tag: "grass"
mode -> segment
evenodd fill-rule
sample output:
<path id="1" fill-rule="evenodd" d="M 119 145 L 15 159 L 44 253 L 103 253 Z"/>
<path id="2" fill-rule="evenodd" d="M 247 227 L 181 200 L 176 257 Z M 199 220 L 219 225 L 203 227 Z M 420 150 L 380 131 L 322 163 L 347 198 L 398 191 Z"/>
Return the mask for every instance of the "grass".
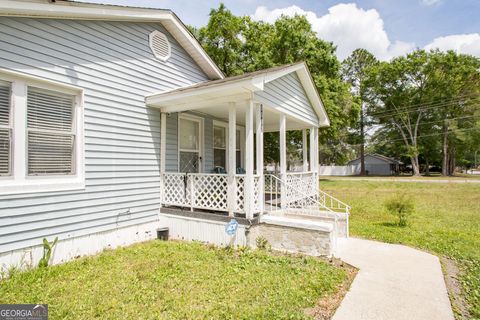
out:
<path id="1" fill-rule="evenodd" d="M 245 249 L 237 250 L 217 248 L 195 243 L 152 241 L 123 248 L 106 251 L 97 256 L 84 258 L 61 265 L 15 273 L 8 279 L 0 282 L 1 303 L 49 303 L 50 319 L 211 319 L 308 319 L 304 309 L 314 307 L 320 298 L 334 293 L 336 289 L 347 277 L 346 271 L 319 259 L 273 254 L 261 250 L 253 251 Z"/>
<path id="2" fill-rule="evenodd" d="M 460 279 L 469 306 L 470 318 L 480 319 L 480 183 L 437 183 L 415 182 L 399 182 L 387 181 L 380 179 L 376 181 L 366 181 L 338 180 L 321 180 L 322 189 L 348 203 L 353 207 L 350 220 L 350 232 L 354 236 L 394 243 L 400 243 L 427 250 L 441 256 L 445 256 L 454 260 L 463 274 Z M 395 217 L 387 213 L 384 204 L 392 195 L 404 193 L 413 197 L 416 209 L 407 227 L 399 227 L 396 223 Z"/>

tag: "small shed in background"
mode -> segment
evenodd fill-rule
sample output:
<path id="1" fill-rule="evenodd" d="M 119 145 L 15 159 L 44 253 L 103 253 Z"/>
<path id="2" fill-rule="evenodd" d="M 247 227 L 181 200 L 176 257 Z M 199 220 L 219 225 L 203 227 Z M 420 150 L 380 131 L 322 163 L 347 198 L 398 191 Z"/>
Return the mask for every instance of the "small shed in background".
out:
<path id="1" fill-rule="evenodd" d="M 400 165 L 403 164 L 399 161 L 382 155 L 374 154 L 365 154 L 365 169 L 367 175 L 376 175 L 387 176 L 398 175 L 400 171 Z M 356 166 L 360 167 L 360 158 L 349 161 L 348 164 L 350 166 Z"/>

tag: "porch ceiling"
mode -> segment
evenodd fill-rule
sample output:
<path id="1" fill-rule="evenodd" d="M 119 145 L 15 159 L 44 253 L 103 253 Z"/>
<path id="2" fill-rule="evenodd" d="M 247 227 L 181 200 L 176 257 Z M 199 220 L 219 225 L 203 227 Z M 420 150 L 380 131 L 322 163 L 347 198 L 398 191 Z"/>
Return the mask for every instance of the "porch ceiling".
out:
<path id="1" fill-rule="evenodd" d="M 280 115 L 282 114 L 267 106 L 264 106 L 263 112 L 264 124 L 264 132 L 272 132 L 279 131 Z M 228 106 L 224 104 L 225 105 L 217 105 L 205 107 L 194 110 L 195 111 L 201 113 L 210 115 L 220 121 L 228 122 Z M 286 116 L 286 130 L 295 130 L 312 127 L 311 125 L 298 120 L 292 117 Z M 236 124 L 244 126 L 245 124 L 245 111 L 247 104 L 244 100 L 236 104 Z M 254 116 L 254 125 L 256 125 L 256 119 Z"/>

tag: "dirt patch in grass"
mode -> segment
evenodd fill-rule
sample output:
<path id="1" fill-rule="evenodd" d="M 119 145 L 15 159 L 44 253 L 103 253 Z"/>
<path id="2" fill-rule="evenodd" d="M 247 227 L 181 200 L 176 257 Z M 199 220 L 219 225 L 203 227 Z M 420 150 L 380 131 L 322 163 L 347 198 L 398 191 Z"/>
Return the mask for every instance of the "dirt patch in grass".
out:
<path id="1" fill-rule="evenodd" d="M 469 311 L 469 307 L 465 297 L 463 287 L 459 280 L 462 275 L 462 271 L 458 267 L 454 260 L 447 258 L 449 257 L 442 256 L 440 258 L 446 284 L 449 296 L 451 302 L 452 308 L 458 318 L 465 319 L 471 319 L 471 315 Z"/>
<path id="2" fill-rule="evenodd" d="M 312 317 L 316 320 L 327 320 L 332 318 L 337 309 L 340 305 L 349 289 L 358 271 L 358 269 L 338 259 L 334 259 L 330 262 L 337 267 L 342 268 L 346 273 L 346 277 L 342 284 L 339 285 L 335 294 L 328 295 L 321 298 L 317 303 L 315 307 L 306 310 L 306 314 Z"/>

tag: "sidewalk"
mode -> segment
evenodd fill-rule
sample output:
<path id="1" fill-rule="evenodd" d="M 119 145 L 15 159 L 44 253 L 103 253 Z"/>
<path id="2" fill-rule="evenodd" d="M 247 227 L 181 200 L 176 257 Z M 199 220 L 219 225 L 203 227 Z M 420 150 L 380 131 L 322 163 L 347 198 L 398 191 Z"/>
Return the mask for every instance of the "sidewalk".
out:
<path id="1" fill-rule="evenodd" d="M 438 257 L 409 247 L 353 238 L 339 239 L 338 250 L 336 256 L 360 269 L 349 291 L 334 315 L 333 320 L 381 320 L 423 320 L 427 319 L 444 320 L 453 320 L 454 318 Z"/>

